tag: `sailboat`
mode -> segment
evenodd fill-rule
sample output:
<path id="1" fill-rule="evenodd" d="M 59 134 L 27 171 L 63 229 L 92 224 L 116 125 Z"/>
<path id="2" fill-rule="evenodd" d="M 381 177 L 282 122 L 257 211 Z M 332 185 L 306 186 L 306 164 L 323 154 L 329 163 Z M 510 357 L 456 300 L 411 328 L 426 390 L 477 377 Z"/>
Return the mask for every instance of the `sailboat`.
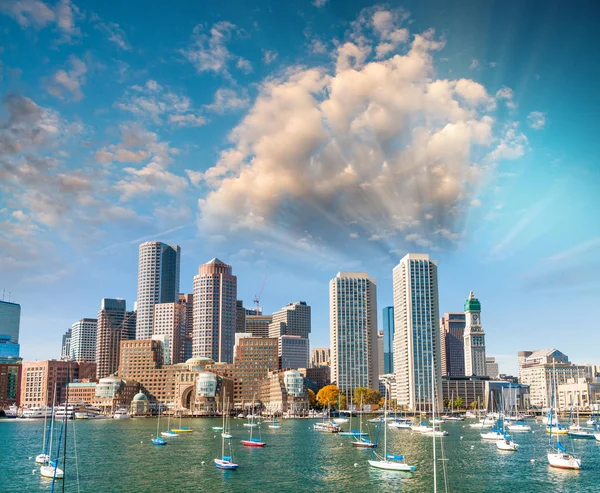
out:
<path id="1" fill-rule="evenodd" d="M 35 461 L 38 464 L 46 464 L 50 461 L 50 456 L 46 446 L 51 442 L 52 431 L 53 429 L 54 406 L 55 402 L 54 401 L 56 393 L 56 386 L 55 388 L 51 416 L 51 425 L 48 429 L 47 424 L 47 413 L 44 414 L 44 429 L 43 438 L 42 453 L 36 456 Z"/>
<path id="2" fill-rule="evenodd" d="M 40 475 L 43 477 L 55 479 L 63 479 L 64 475 L 63 470 L 58 467 L 58 463 L 60 451 L 60 444 L 64 428 L 66 424 L 66 412 L 63 416 L 63 423 L 59 437 L 59 443 L 58 441 L 56 456 L 54 460 L 50 459 L 52 452 L 52 448 L 53 434 L 55 398 L 53 398 L 53 402 L 51 420 L 51 425 L 50 440 L 48 454 L 48 462 L 41 466 L 40 471 Z M 54 395 L 56 395 L 56 386 L 55 388 Z"/>
<path id="3" fill-rule="evenodd" d="M 386 393 L 384 403 L 384 418 L 383 422 L 384 436 L 384 442 L 383 455 L 377 453 L 374 446 L 372 453 L 372 459 L 368 461 L 369 465 L 376 468 L 388 470 L 399 471 L 412 472 L 416 471 L 416 466 L 406 464 L 403 456 L 399 456 L 387 453 L 387 428 L 386 424 L 387 412 L 387 403 L 388 389 L 386 384 Z"/>
<path id="4" fill-rule="evenodd" d="M 496 426 L 492 426 L 492 431 L 484 433 L 480 433 L 481 438 L 484 440 L 496 441 L 501 439 L 504 435 Z M 493 407 L 494 399 L 492 393 L 491 408 L 491 413 L 493 417 Z M 484 424 L 487 417 L 487 413 L 484 417 Z"/>
<path id="5" fill-rule="evenodd" d="M 496 446 L 498 450 L 509 451 L 517 451 L 519 446 L 512 440 L 511 436 L 506 433 L 505 423 L 504 418 L 504 407 L 502 404 L 502 398 L 501 403 L 502 414 L 499 420 L 500 424 L 500 430 L 502 434 L 502 437 L 497 439 Z"/>
<path id="6" fill-rule="evenodd" d="M 167 442 L 161 437 L 159 432 L 160 422 L 161 408 L 159 404 L 159 412 L 157 422 L 157 428 L 156 437 L 151 439 L 151 443 L 154 445 L 163 446 L 161 445 L 165 445 L 169 442 Z"/>
<path id="7" fill-rule="evenodd" d="M 266 443 L 262 441 L 260 437 L 259 438 L 253 437 L 253 430 L 255 425 L 253 422 L 253 426 L 250 427 L 249 438 L 249 440 L 243 440 L 241 441 L 242 445 L 250 447 L 262 447 L 266 446 Z M 252 406 L 253 412 L 253 417 L 254 415 L 254 395 L 253 398 L 253 402 Z M 259 426 L 259 430 L 260 432 L 260 428 Z"/>
<path id="8" fill-rule="evenodd" d="M 225 440 L 232 437 L 224 431 L 221 435 L 222 439 L 221 458 L 215 458 L 214 462 L 217 468 L 227 470 L 234 470 L 238 468 L 238 464 L 234 463 L 232 453 L 231 442 L 228 443 L 229 447 L 229 455 L 225 455 Z M 223 412 L 223 429 L 226 430 L 226 412 L 224 407 Z M 227 402 L 224 406 L 227 407 Z"/>
<path id="9" fill-rule="evenodd" d="M 194 431 L 194 430 L 188 427 L 182 427 L 181 424 L 183 409 L 180 409 L 179 424 L 179 428 L 170 430 L 171 431 L 178 434 L 185 433 L 190 433 Z"/>
<path id="10" fill-rule="evenodd" d="M 223 410 L 223 430 L 221 434 L 222 438 L 226 439 L 230 439 L 233 437 L 230 433 L 230 419 L 228 415 L 228 404 L 228 400 L 225 400 L 225 406 Z M 225 395 L 224 393 L 224 397 L 225 399 Z"/>
<path id="11" fill-rule="evenodd" d="M 576 412 L 576 417 L 572 424 L 569 427 L 568 435 L 572 438 L 581 439 L 594 439 L 594 435 L 593 431 L 580 426 L 579 413 L 579 409 L 578 405 L 574 407 Z M 571 409 L 571 416 L 573 413 L 573 406 Z"/>
<path id="12" fill-rule="evenodd" d="M 550 466 L 557 468 L 579 470 L 581 466 L 581 459 L 575 457 L 567 452 L 563 445 L 561 444 L 559 434 L 555 433 L 552 425 L 553 407 L 555 403 L 556 369 L 554 368 L 553 376 L 554 380 L 554 384 L 552 388 L 552 406 L 549 414 L 550 420 L 549 422 L 550 434 L 548 446 L 547 456 Z M 553 447 L 552 438 L 553 433 L 556 435 L 556 445 Z"/>
<path id="13" fill-rule="evenodd" d="M 269 428 L 274 429 L 280 429 L 280 425 L 278 420 L 275 417 L 270 424 L 268 426 Z"/>
<path id="14" fill-rule="evenodd" d="M 174 438 L 179 437 L 179 435 L 171 430 L 170 427 L 170 423 L 171 415 L 169 414 L 168 418 L 167 431 L 164 431 L 160 433 L 161 436 L 169 438 Z"/>
<path id="15" fill-rule="evenodd" d="M 359 432 L 355 440 L 351 441 L 352 446 L 360 448 L 374 448 L 376 444 L 368 439 L 364 438 L 362 430 L 362 421 L 360 413 L 358 417 L 359 423 Z M 362 411 L 362 394 L 361 396 L 360 408 Z M 385 428 L 385 421 L 383 425 Z"/>

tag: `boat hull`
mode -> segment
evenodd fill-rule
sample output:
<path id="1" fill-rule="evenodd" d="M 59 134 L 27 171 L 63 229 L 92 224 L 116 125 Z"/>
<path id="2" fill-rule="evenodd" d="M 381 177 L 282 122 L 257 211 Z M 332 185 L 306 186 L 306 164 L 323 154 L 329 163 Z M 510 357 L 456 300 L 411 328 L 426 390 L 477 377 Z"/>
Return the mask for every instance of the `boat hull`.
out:
<path id="1" fill-rule="evenodd" d="M 238 468 L 238 465 L 230 461 L 226 461 L 219 459 L 214 459 L 215 464 L 217 468 L 225 470 L 234 470 Z"/>
<path id="2" fill-rule="evenodd" d="M 581 460 L 573 457 L 567 454 L 558 453 L 556 454 L 549 453 L 547 457 L 549 462 L 550 466 L 562 469 L 579 470 L 581 466 Z"/>
<path id="3" fill-rule="evenodd" d="M 390 462 L 392 461 L 380 461 L 368 460 L 369 465 L 376 468 L 387 470 L 399 471 L 404 472 L 412 472 L 416 471 L 416 467 L 408 465 L 409 464 Z"/>
<path id="4" fill-rule="evenodd" d="M 42 466 L 40 469 L 40 475 L 47 478 L 52 478 L 56 477 L 56 479 L 63 479 L 64 475 L 62 469 L 48 465 L 46 466 Z"/>
<path id="5" fill-rule="evenodd" d="M 167 445 L 168 442 L 165 441 L 161 439 L 152 439 L 151 441 L 153 445 L 162 446 Z"/>
<path id="6" fill-rule="evenodd" d="M 371 442 L 353 441 L 351 443 L 353 447 L 362 448 L 375 448 L 375 444 Z"/>
<path id="7" fill-rule="evenodd" d="M 497 440 L 496 445 L 499 450 L 508 451 L 517 451 L 518 449 L 518 444 L 515 443 L 511 441 L 512 442 L 507 443 L 506 440 Z"/>
<path id="8" fill-rule="evenodd" d="M 160 432 L 161 436 L 170 438 L 174 438 L 179 436 L 178 434 L 170 432 Z"/>
<path id="9" fill-rule="evenodd" d="M 189 429 L 172 429 L 171 431 L 178 434 L 185 433 L 190 433 L 194 431 L 195 430 Z"/>
<path id="10" fill-rule="evenodd" d="M 256 442 L 248 440 L 242 440 L 241 442 L 243 446 L 250 447 L 255 447 L 259 448 L 267 446 L 265 442 Z"/>
<path id="11" fill-rule="evenodd" d="M 594 434 L 590 432 L 580 431 L 576 431 L 578 432 L 568 432 L 568 436 L 572 438 L 579 439 L 594 439 Z"/>
<path id="12" fill-rule="evenodd" d="M 38 464 L 44 464 L 48 463 L 50 459 L 48 455 L 46 454 L 40 454 L 36 456 L 35 461 Z"/>
<path id="13" fill-rule="evenodd" d="M 483 440 L 496 441 L 503 438 L 503 435 L 500 433 L 482 433 L 480 435 Z"/>

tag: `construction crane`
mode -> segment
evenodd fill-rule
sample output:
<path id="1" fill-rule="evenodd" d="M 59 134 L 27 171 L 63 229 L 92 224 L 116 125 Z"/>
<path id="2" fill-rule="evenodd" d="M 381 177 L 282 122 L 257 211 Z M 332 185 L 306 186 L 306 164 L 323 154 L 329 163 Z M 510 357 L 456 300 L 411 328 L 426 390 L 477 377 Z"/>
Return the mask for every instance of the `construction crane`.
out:
<path id="1" fill-rule="evenodd" d="M 269 276 L 265 275 L 262 285 L 259 295 L 255 295 L 253 302 L 254 302 L 255 306 L 256 315 L 260 315 L 260 302 L 267 278 Z"/>

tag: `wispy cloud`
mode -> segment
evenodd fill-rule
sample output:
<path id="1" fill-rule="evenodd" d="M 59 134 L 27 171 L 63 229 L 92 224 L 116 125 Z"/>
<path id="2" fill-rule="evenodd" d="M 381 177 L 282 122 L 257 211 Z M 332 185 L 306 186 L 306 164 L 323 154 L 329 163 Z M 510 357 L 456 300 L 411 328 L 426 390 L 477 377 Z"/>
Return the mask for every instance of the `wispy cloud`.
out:
<path id="1" fill-rule="evenodd" d="M 125 32 L 120 26 L 120 25 L 114 22 L 105 22 L 96 14 L 92 14 L 91 19 L 95 24 L 95 28 L 102 32 L 110 42 L 114 44 L 119 48 L 123 50 L 130 51 L 131 47 Z"/>
<path id="2" fill-rule="evenodd" d="M 600 237 L 596 237 L 576 245 L 568 249 L 562 251 L 544 259 L 544 261 L 552 263 L 559 262 L 569 261 L 581 256 L 584 256 L 593 251 L 600 251 Z"/>
<path id="3" fill-rule="evenodd" d="M 546 114 L 538 111 L 534 111 L 528 114 L 527 123 L 532 129 L 536 130 L 540 130 L 544 128 L 546 123 Z"/>
<path id="4" fill-rule="evenodd" d="M 48 82 L 47 91 L 51 94 L 59 98 L 64 99 L 67 97 L 75 101 L 80 101 L 83 97 L 82 87 L 86 80 L 87 66 L 85 62 L 72 54 L 69 60 L 70 69 L 57 71 Z"/>

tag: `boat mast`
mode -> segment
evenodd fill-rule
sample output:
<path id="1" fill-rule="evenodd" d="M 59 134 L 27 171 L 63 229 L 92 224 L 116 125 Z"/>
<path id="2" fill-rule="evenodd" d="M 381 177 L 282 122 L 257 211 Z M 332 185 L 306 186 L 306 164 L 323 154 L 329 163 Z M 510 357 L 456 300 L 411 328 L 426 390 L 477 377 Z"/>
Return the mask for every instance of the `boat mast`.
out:
<path id="1" fill-rule="evenodd" d="M 433 346 L 432 344 L 431 355 L 431 385 L 432 383 L 431 392 L 432 416 L 432 423 L 433 431 L 432 435 L 433 439 L 433 473 L 434 489 L 434 493 L 437 493 L 437 475 L 436 452 L 435 427 L 435 370 L 433 354 Z"/>

